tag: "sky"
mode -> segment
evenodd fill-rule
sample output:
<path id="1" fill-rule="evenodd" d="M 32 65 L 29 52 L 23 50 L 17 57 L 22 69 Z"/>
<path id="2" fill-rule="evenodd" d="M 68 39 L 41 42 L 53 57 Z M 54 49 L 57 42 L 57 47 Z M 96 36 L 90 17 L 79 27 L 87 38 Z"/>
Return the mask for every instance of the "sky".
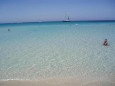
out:
<path id="1" fill-rule="evenodd" d="M 115 20 L 115 0 L 0 0 L 0 23 L 6 23 L 23 22 L 31 22 L 48 21 L 61 21 L 65 20 L 67 16 L 69 16 L 71 21 L 88 20 Z"/>

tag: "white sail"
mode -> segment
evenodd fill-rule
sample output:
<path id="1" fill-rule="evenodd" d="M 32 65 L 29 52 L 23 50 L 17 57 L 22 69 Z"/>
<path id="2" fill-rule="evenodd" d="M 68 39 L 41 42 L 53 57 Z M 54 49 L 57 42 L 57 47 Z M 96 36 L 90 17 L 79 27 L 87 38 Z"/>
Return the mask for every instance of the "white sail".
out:
<path id="1" fill-rule="evenodd" d="M 65 22 L 69 22 L 70 20 L 69 16 L 65 18 L 67 19 L 65 20 L 63 21 Z"/>

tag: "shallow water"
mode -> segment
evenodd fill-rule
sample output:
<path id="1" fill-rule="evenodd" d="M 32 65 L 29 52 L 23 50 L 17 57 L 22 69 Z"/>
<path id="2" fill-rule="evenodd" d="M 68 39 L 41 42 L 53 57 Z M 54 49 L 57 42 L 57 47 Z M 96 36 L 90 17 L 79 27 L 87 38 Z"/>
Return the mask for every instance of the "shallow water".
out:
<path id="1" fill-rule="evenodd" d="M 0 25 L 0 80 L 15 79 L 23 79 L 21 80 L 29 79 L 31 80 L 44 78 L 61 77 L 72 77 L 77 78 L 83 80 L 104 80 L 115 81 L 115 22 L 88 22 L 90 23 L 84 22 L 66 22 L 68 23 L 60 22 L 51 22 L 49 23 L 37 23 L 15 24 L 6 24 Z M 102 44 L 105 38 L 107 38 L 110 46 L 103 46 Z M 10 29 L 10 31 L 7 30 Z"/>

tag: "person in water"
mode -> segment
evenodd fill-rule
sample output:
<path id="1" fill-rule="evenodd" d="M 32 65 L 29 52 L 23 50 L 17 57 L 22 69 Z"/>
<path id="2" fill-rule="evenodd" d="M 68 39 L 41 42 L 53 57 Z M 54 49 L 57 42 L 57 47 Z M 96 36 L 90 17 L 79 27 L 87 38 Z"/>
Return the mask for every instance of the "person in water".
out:
<path id="1" fill-rule="evenodd" d="M 10 29 L 7 30 L 10 31 Z"/>
<path id="2" fill-rule="evenodd" d="M 108 46 L 108 42 L 106 38 L 103 44 L 104 46 Z"/>

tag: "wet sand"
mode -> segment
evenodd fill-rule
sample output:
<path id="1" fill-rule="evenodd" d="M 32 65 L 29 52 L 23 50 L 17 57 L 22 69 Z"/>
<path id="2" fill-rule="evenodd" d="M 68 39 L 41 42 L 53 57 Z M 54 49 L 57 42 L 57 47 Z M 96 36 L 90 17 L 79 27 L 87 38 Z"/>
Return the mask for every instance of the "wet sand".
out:
<path id="1" fill-rule="evenodd" d="M 35 80 L 34 81 L 24 80 L 26 81 L 22 80 L 16 80 L 2 81 L 0 82 L 0 86 L 81 86 L 81 82 L 75 79 L 48 79 L 46 80 L 37 80 L 39 81 Z"/>
<path id="2" fill-rule="evenodd" d="M 49 79 L 45 80 L 33 80 L 35 81 L 27 80 L 12 80 L 4 81 L 0 81 L 0 86 L 115 86 L 115 83 L 114 82 L 102 81 L 96 81 L 85 83 L 87 82 L 84 83 L 79 80 L 75 79 Z"/>
<path id="3" fill-rule="evenodd" d="M 104 81 L 96 81 L 88 83 L 81 85 L 84 86 L 115 86 L 115 83 L 114 82 Z"/>

